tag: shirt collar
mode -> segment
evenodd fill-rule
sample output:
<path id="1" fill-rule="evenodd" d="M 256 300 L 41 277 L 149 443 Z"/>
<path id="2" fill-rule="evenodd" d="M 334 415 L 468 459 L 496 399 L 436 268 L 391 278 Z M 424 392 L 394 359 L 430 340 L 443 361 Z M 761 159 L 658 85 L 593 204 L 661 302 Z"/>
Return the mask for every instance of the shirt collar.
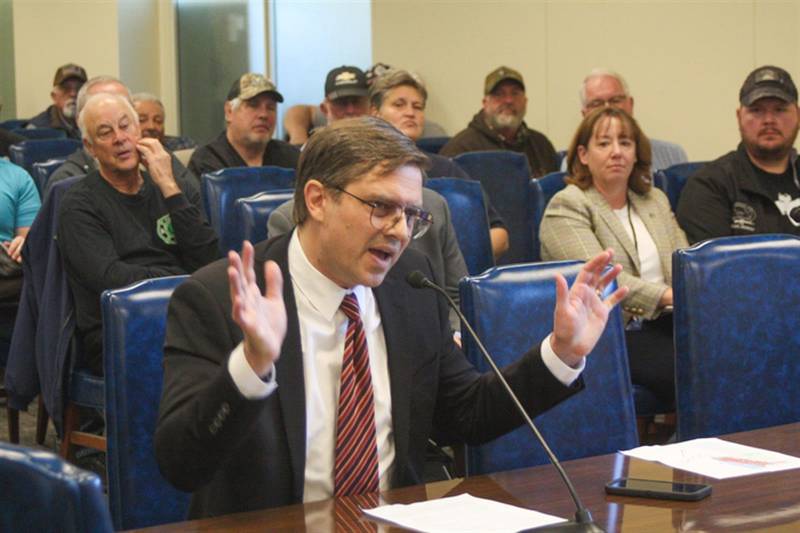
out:
<path id="1" fill-rule="evenodd" d="M 345 295 L 349 293 L 354 293 L 359 303 L 360 311 L 363 317 L 366 300 L 365 287 L 359 285 L 349 290 L 339 286 L 316 269 L 308 259 L 299 240 L 298 231 L 294 230 L 290 240 L 288 252 L 289 275 L 294 286 L 309 302 L 312 307 L 326 320 L 333 321 L 336 312 L 339 308 Z"/>

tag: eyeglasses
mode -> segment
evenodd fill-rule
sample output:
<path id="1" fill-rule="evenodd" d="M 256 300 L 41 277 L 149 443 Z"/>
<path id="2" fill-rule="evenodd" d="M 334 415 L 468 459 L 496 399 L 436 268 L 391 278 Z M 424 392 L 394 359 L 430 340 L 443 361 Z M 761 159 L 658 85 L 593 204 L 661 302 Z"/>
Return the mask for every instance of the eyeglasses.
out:
<path id="1" fill-rule="evenodd" d="M 387 231 L 396 225 L 400 218 L 404 216 L 407 228 L 412 239 L 416 239 L 424 235 L 433 223 L 433 214 L 416 207 L 410 206 L 405 207 L 400 205 L 381 201 L 371 201 L 363 199 L 350 192 L 338 187 L 330 187 L 336 190 L 346 194 L 362 203 L 370 208 L 370 220 L 373 227 L 382 231 Z"/>
<path id="2" fill-rule="evenodd" d="M 626 100 L 629 97 L 625 95 L 618 95 L 610 98 L 606 100 L 602 99 L 596 99 L 591 101 L 586 104 L 586 109 L 596 109 L 602 107 L 608 106 L 613 107 L 620 107 Z"/>

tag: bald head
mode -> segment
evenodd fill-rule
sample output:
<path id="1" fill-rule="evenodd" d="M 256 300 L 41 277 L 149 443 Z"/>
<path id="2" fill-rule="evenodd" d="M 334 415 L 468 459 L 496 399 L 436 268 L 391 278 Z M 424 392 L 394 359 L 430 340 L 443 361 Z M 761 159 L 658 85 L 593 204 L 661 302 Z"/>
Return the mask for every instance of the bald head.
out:
<path id="1" fill-rule="evenodd" d="M 131 102 L 131 95 L 127 87 L 119 80 L 111 76 L 97 76 L 88 80 L 81 88 L 77 97 L 77 114 L 80 115 L 90 96 L 102 93 L 115 94 L 119 95 L 127 99 Z"/>

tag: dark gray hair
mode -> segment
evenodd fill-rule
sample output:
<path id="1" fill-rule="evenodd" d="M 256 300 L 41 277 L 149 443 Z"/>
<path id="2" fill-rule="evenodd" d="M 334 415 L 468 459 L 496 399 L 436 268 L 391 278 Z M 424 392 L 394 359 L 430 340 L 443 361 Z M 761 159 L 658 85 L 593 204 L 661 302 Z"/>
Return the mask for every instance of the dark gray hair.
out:
<path id="1" fill-rule="evenodd" d="M 337 121 L 317 131 L 311 136 L 301 154 L 297 169 L 293 216 L 297 225 L 301 225 L 309 217 L 303 189 L 309 180 L 315 179 L 332 190 L 332 194 L 339 196 L 337 188 L 341 189 L 376 169 L 383 175 L 388 174 L 403 166 L 409 165 L 416 166 L 423 170 L 429 165 L 429 158 L 415 146 L 414 141 L 385 121 L 375 117 L 360 117 Z"/>

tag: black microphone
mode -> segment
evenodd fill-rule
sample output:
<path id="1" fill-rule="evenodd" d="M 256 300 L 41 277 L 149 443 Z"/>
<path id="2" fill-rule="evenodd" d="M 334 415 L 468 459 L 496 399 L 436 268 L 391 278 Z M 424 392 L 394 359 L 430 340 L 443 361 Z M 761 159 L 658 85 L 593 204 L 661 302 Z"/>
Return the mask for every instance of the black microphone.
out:
<path id="1" fill-rule="evenodd" d="M 584 507 L 575 489 L 557 458 L 525 410 L 517 396 L 513 391 L 478 336 L 461 311 L 445 290 L 429 279 L 421 272 L 417 270 L 408 274 L 406 278 L 407 283 L 413 287 L 419 289 L 430 288 L 442 295 L 459 317 L 478 347 L 482 355 L 503 386 L 519 412 L 545 451 L 549 459 L 558 472 L 573 499 L 576 509 L 574 522 L 561 523 L 527 530 L 540 532 L 547 531 L 603 532 L 604 530 L 594 523 L 590 511 Z"/>

